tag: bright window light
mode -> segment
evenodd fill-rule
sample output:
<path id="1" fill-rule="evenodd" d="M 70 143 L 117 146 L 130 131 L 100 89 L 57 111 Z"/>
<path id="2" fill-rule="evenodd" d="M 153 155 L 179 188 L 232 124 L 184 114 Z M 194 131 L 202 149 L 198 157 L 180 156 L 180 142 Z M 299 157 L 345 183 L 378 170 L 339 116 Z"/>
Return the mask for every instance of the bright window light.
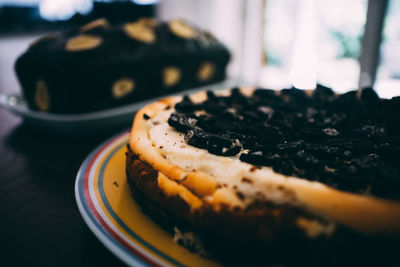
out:
<path id="1" fill-rule="evenodd" d="M 67 20 L 74 16 L 77 12 L 83 15 L 90 13 L 93 7 L 93 3 L 92 0 L 41 0 L 39 7 L 40 14 L 42 18 L 50 21 L 61 20 Z"/>
<path id="2" fill-rule="evenodd" d="M 378 69 L 377 78 L 375 85 L 376 90 L 381 97 L 389 98 L 400 95 L 400 66 L 399 62 L 400 56 L 400 0 L 391 0 L 389 3 L 383 33 L 383 41 L 380 50 L 380 64 Z"/>
<path id="3" fill-rule="evenodd" d="M 299 88 L 314 88 L 316 82 L 329 86 L 340 92 L 351 90 L 357 88 L 360 70 L 358 60 L 361 50 L 361 40 L 363 35 L 366 18 L 367 0 L 327 0 L 323 1 L 311 0 L 266 0 L 264 18 L 264 40 L 265 64 L 261 71 L 259 83 L 263 86 L 278 89 L 285 85 L 293 85 Z"/>
<path id="4" fill-rule="evenodd" d="M 315 40 L 316 42 L 315 33 L 315 0 L 304 0 L 300 6 L 296 34 L 294 41 L 294 46 L 290 74 L 290 81 L 293 86 L 300 89 L 314 89 L 316 86 L 316 57 Z"/>
<path id="5" fill-rule="evenodd" d="M 156 0 L 131 0 L 134 4 L 141 5 L 151 5 L 156 4 L 160 1 Z"/>

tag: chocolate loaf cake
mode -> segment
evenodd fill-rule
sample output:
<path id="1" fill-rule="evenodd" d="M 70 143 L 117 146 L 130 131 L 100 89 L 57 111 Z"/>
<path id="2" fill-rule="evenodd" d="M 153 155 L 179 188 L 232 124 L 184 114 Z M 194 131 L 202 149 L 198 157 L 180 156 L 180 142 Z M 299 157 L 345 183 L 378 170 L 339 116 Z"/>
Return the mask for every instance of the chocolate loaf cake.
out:
<path id="1" fill-rule="evenodd" d="M 131 133 L 127 156 L 127 176 L 133 195 L 153 218 L 170 230 L 176 227 L 198 234 L 208 250 L 217 258 L 230 265 L 245 264 L 263 265 L 268 264 L 331 264 L 392 263 L 399 248 L 400 234 L 400 127 L 399 119 L 400 98 L 380 99 L 370 87 L 365 89 L 359 94 L 356 90 L 339 96 L 328 88 L 319 85 L 315 91 L 304 91 L 293 88 L 279 91 L 249 88 L 238 88 L 217 93 L 203 92 L 190 96 L 168 98 L 143 108 L 137 113 Z"/>
<path id="2" fill-rule="evenodd" d="M 24 95 L 31 109 L 54 113 L 81 113 L 105 109 L 138 101 L 206 84 L 220 81 L 225 78 L 225 70 L 230 58 L 228 50 L 209 32 L 199 29 L 181 20 L 173 20 L 169 22 L 159 22 L 154 19 L 142 18 L 137 21 L 126 23 L 122 25 L 110 25 L 106 19 L 99 19 L 79 28 L 46 36 L 33 43 L 25 53 L 17 60 L 15 68 L 23 90 Z"/>

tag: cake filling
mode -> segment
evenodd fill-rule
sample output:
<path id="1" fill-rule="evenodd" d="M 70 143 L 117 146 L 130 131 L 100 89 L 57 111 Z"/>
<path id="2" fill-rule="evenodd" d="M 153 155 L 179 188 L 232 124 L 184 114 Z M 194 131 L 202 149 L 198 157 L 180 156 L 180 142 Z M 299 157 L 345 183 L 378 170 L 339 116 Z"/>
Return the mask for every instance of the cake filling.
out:
<path id="1" fill-rule="evenodd" d="M 358 193 L 366 193 L 387 198 L 400 199 L 400 121 L 398 115 L 400 111 L 400 96 L 390 100 L 380 99 L 372 89 L 368 88 L 363 90 L 360 97 L 353 91 L 340 95 L 335 95 L 331 89 L 319 85 L 310 95 L 299 89 L 283 89 L 278 95 L 276 91 L 264 89 L 255 90 L 252 96 L 245 96 L 237 89 L 233 89 L 230 96 L 218 96 L 211 92 L 207 92 L 208 98 L 200 103 L 193 103 L 188 96 L 175 105 L 175 111 L 169 115 L 168 124 L 183 135 L 186 143 L 215 155 L 238 158 L 242 161 L 257 166 L 271 166 L 275 172 L 290 176 L 294 176 L 313 181 L 317 181 L 338 189 Z"/>

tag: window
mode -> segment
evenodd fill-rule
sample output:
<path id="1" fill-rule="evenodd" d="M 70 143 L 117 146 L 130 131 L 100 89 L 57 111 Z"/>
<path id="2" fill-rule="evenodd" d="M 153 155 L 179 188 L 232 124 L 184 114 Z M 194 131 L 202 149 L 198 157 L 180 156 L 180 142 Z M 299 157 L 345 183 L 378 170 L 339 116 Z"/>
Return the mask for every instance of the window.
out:
<path id="1" fill-rule="evenodd" d="M 338 91 L 344 91 L 358 87 L 358 82 L 360 69 L 358 64 L 361 48 L 361 44 L 367 12 L 367 0 L 327 0 L 323 1 L 309 0 L 298 1 L 294 0 L 267 0 L 265 5 L 264 30 L 264 52 L 266 65 L 262 69 L 260 83 L 265 86 L 279 88 L 293 84 L 297 87 L 306 89 L 315 86 L 316 81 L 331 87 Z"/>
<path id="2" fill-rule="evenodd" d="M 380 49 L 380 64 L 378 70 L 377 79 L 375 87 L 381 97 L 385 97 L 389 98 L 400 94 L 400 62 L 399 64 L 400 56 L 400 0 L 391 0 L 389 3 L 383 31 L 383 40 Z"/>

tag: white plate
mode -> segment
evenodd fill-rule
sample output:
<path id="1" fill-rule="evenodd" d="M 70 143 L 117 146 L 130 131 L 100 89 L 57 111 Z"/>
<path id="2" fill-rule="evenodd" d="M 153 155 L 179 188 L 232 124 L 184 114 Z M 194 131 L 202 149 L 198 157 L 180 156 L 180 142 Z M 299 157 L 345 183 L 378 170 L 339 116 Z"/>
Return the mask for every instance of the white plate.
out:
<path id="1" fill-rule="evenodd" d="M 11 95 L 0 94 L 0 106 L 17 115 L 22 117 L 26 121 L 37 126 L 42 127 L 46 129 L 73 135 L 79 134 L 83 134 L 106 131 L 120 127 L 129 128 L 132 121 L 134 112 L 146 105 L 167 96 L 162 96 L 128 105 L 100 111 L 82 114 L 73 114 L 69 115 L 57 114 L 51 114 L 29 109 L 23 97 L 17 94 Z M 173 95 L 184 93 L 189 94 L 202 90 L 218 90 L 235 86 L 239 86 L 245 84 L 242 79 L 231 79 L 220 83 L 208 85 L 193 89 L 187 90 L 183 92 L 177 92 Z"/>

